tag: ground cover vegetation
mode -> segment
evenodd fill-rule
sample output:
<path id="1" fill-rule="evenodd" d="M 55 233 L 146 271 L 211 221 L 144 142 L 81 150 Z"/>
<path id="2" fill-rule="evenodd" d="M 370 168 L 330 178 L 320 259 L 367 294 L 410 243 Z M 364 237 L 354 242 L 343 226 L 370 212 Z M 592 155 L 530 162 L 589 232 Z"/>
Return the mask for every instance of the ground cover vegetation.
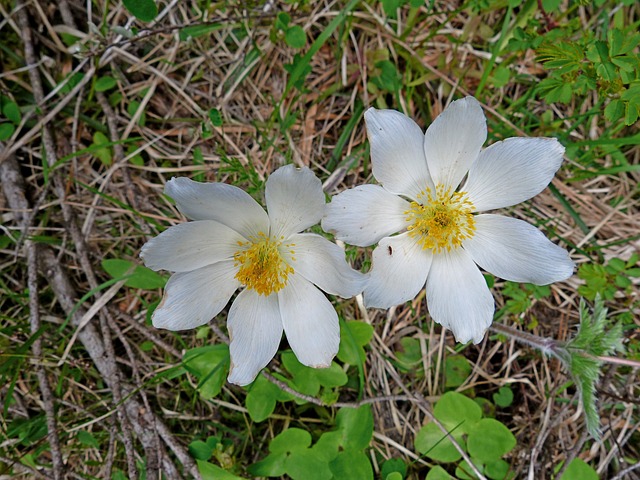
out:
<path id="1" fill-rule="evenodd" d="M 397 0 L 303 1 L 151 1 L 0 0 L 0 409 L 0 477 L 62 479 L 191 478 L 400 479 L 640 479 L 639 364 L 640 135 L 637 129 L 640 110 L 640 8 L 636 1 L 496 0 L 436 1 Z M 566 148 L 565 161 L 547 190 L 505 212 L 533 224 L 569 252 L 577 267 L 570 279 L 547 286 L 512 283 L 484 274 L 497 302 L 493 325 L 481 343 L 462 345 L 428 317 L 423 291 L 416 299 L 388 310 L 365 309 L 361 296 L 351 299 L 329 296 L 340 318 L 341 346 L 330 368 L 315 370 L 300 364 L 284 339 L 273 361 L 248 387 L 226 383 L 229 366 L 227 308 L 207 325 L 185 332 L 156 331 L 150 323 L 169 273 L 147 270 L 139 259 L 142 244 L 185 219 L 162 190 L 174 175 L 244 188 L 262 206 L 266 178 L 285 163 L 308 167 L 321 179 L 326 197 L 374 181 L 363 117 L 367 107 L 399 109 L 425 129 L 453 99 L 475 95 L 487 116 L 488 144 L 513 136 L 556 137 Z M 351 265 L 365 273 L 371 266 L 371 249 L 341 244 Z M 334 240 L 317 225 L 310 230 Z"/>

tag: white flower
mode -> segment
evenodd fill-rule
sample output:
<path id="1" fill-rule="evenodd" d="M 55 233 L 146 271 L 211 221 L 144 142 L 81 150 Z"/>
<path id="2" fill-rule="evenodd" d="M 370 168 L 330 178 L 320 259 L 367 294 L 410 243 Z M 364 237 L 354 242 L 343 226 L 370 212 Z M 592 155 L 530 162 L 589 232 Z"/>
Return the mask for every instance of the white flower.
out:
<path id="1" fill-rule="evenodd" d="M 262 368 L 266 366 L 276 353 L 284 330 L 291 347 L 301 363 L 314 367 L 328 367 L 339 348 L 339 326 L 337 314 L 330 302 L 314 284 L 328 293 L 348 298 L 362 292 L 366 277 L 349 267 L 340 248 L 319 235 L 299 232 L 319 223 L 326 205 L 321 183 L 308 168 L 298 169 L 289 164 L 275 171 L 266 182 L 265 193 L 268 215 L 259 204 L 239 188 L 223 183 L 199 183 L 186 178 L 174 178 L 166 184 L 165 193 L 174 199 L 181 212 L 194 221 L 173 226 L 143 246 L 141 256 L 148 268 L 175 271 L 167 283 L 162 301 L 151 318 L 155 327 L 176 330 L 190 329 L 205 324 L 221 311 L 238 288 L 245 287 L 234 300 L 228 315 L 228 327 L 230 338 L 231 369 L 228 380 L 239 385 L 251 383 Z"/>
<path id="2" fill-rule="evenodd" d="M 358 246 L 379 245 L 374 249 L 369 282 L 364 291 L 365 306 L 387 308 L 413 299 L 425 285 L 428 309 L 434 321 L 452 330 L 458 342 L 480 342 L 493 317 L 494 301 L 478 266 L 504 279 L 541 285 L 565 279 L 572 275 L 574 265 L 566 251 L 550 242 L 539 230 L 525 222 L 499 215 L 476 213 L 517 204 L 534 196 L 546 187 L 561 164 L 564 148 L 557 140 L 549 138 L 509 138 L 481 150 L 487 136 L 486 121 L 480 105 L 472 96 L 454 102 L 432 123 L 424 134 L 416 123 L 398 111 L 369 109 L 365 116 L 371 151 L 373 174 L 382 185 L 363 185 L 341 193 L 331 200 L 322 223 L 324 229 L 335 234 L 337 238 Z"/>

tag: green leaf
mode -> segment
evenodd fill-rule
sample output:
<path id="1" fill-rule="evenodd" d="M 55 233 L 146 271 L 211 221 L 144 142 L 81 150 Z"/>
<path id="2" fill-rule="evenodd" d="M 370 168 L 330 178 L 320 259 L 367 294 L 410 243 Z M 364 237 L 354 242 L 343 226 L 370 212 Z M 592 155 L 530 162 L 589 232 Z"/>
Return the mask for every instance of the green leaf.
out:
<path id="1" fill-rule="evenodd" d="M 311 435 L 305 430 L 297 428 L 290 428 L 283 431 L 272 440 L 269 447 L 269 451 L 272 453 L 289 453 L 301 450 L 306 449 L 311 445 L 312 441 Z"/>
<path id="2" fill-rule="evenodd" d="M 146 267 L 139 265 L 132 261 L 120 259 L 104 259 L 101 263 L 104 270 L 114 279 L 122 279 L 126 277 L 127 279 L 124 285 L 133 288 L 145 289 L 150 290 L 164 287 L 166 283 L 166 279 L 150 269 Z"/>
<path id="3" fill-rule="evenodd" d="M 285 401 L 293 399 L 291 395 L 283 391 L 278 387 L 262 376 L 258 376 L 254 382 L 250 386 L 245 402 L 247 409 L 252 420 L 256 422 L 261 422 L 270 416 L 273 412 L 276 405 L 276 401 Z"/>
<path id="4" fill-rule="evenodd" d="M 560 478 L 560 480 L 599 480 L 599 477 L 596 471 L 589 465 L 579 458 L 574 458 Z"/>
<path id="5" fill-rule="evenodd" d="M 103 92 L 109 90 L 113 88 L 117 85 L 117 80 L 110 76 L 104 76 L 99 78 L 96 82 L 94 87 L 97 92 Z"/>
<path id="6" fill-rule="evenodd" d="M 79 430 L 77 436 L 78 440 L 82 445 L 93 448 L 100 449 L 100 444 L 91 433 L 83 430 Z"/>
<path id="7" fill-rule="evenodd" d="M 494 403 L 498 406 L 505 408 L 511 405 L 514 397 L 513 392 L 510 387 L 506 386 L 502 386 L 498 392 L 493 394 Z"/>
<path id="8" fill-rule="evenodd" d="M 189 452 L 192 457 L 197 460 L 201 460 L 205 461 L 212 457 L 213 452 L 213 448 L 206 443 L 200 440 L 195 440 L 190 443 L 188 447 Z"/>
<path id="9" fill-rule="evenodd" d="M 434 408 L 434 416 L 450 430 L 455 428 L 456 432 L 468 433 L 475 423 L 481 419 L 482 415 L 481 407 L 471 399 L 457 392 L 447 392 L 439 399 Z"/>
<path id="10" fill-rule="evenodd" d="M 476 423 L 469 433 L 467 440 L 467 446 L 469 454 L 485 463 L 499 460 L 505 454 L 512 450 L 516 445 L 516 438 L 506 426 L 497 420 L 489 418 L 485 418 Z"/>
<path id="11" fill-rule="evenodd" d="M 291 47 L 297 49 L 303 48 L 306 44 L 306 35 L 303 29 L 299 25 L 294 25 L 287 30 L 285 34 L 285 42 Z"/>
<path id="12" fill-rule="evenodd" d="M 393 480 L 388 477 L 393 473 L 397 473 L 401 476 L 398 477 L 399 480 L 403 480 L 407 473 L 407 465 L 404 461 L 399 458 L 392 458 L 387 460 L 382 464 L 380 474 L 380 478 L 387 480 Z"/>
<path id="13" fill-rule="evenodd" d="M 98 147 L 92 152 L 104 165 L 108 166 L 112 164 L 112 153 L 109 140 L 101 131 L 96 131 L 93 136 L 93 146 Z M 101 148 L 102 145 L 105 145 L 105 148 Z"/>
<path id="14" fill-rule="evenodd" d="M 297 359 L 295 354 L 289 350 L 282 353 L 281 358 L 283 364 L 293 377 L 292 382 L 294 388 L 300 392 L 308 395 L 315 396 L 319 393 L 321 385 L 329 388 L 345 385 L 349 379 L 346 374 L 335 362 L 328 368 L 313 368 L 302 365 Z M 297 398 L 296 401 L 301 401 Z"/>
<path id="15" fill-rule="evenodd" d="M 217 108 L 213 108 L 208 111 L 209 118 L 213 126 L 218 127 L 222 126 L 223 122 L 222 117 L 220 112 Z"/>
<path id="16" fill-rule="evenodd" d="M 435 423 L 431 422 L 423 426 L 417 433 L 415 439 L 415 449 L 429 458 L 444 463 L 457 462 L 462 456 L 450 440 Z M 458 429 L 450 433 L 460 446 L 464 447 L 463 432 Z"/>
<path id="17" fill-rule="evenodd" d="M 247 469 L 248 472 L 255 477 L 278 477 L 283 476 L 286 472 L 286 462 L 289 454 L 282 452 L 274 454 L 270 454 L 262 460 L 251 465 Z"/>
<path id="18" fill-rule="evenodd" d="M 243 480 L 243 478 L 235 475 L 223 469 L 218 466 L 212 464 L 201 460 L 197 460 L 198 471 L 202 477 L 202 480 Z"/>
<path id="19" fill-rule="evenodd" d="M 136 116 L 138 110 L 141 107 L 141 103 L 135 100 L 133 100 L 128 104 L 127 109 L 128 113 L 132 118 Z M 146 115 L 144 109 L 140 114 L 137 122 L 139 126 L 144 126 L 146 123 Z"/>
<path id="20" fill-rule="evenodd" d="M 489 478 L 497 480 L 501 480 L 514 477 L 512 472 L 511 476 L 508 476 L 511 467 L 509 463 L 501 459 L 493 462 L 490 462 L 485 465 L 484 472 Z"/>
<path id="21" fill-rule="evenodd" d="M 299 451 L 293 452 L 287 459 L 285 464 L 287 472 L 291 479 L 296 480 L 330 480 L 332 477 L 330 466 L 324 461 L 316 456 L 311 449 L 306 449 Z"/>
<path id="22" fill-rule="evenodd" d="M 206 400 L 217 396 L 220 392 L 225 381 L 228 371 L 230 363 L 229 350 L 227 345 L 221 344 L 194 348 L 186 351 L 183 357 L 183 364 L 185 369 L 198 378 L 198 390 L 202 398 Z"/>
<path id="23" fill-rule="evenodd" d="M 364 405 L 358 408 L 352 408 L 346 407 L 339 410 L 336 416 L 336 421 L 338 429 L 342 436 L 342 446 L 346 449 L 358 450 L 366 448 L 370 443 L 373 436 L 373 417 L 370 405 Z"/>
<path id="24" fill-rule="evenodd" d="M 123 4 L 131 14 L 132 14 L 138 19 L 144 22 L 150 22 L 155 19 L 158 14 L 158 10 L 156 5 L 153 0 L 123 0 Z"/>
<path id="25" fill-rule="evenodd" d="M 232 27 L 237 26 L 237 24 L 224 22 L 225 23 L 221 23 L 198 25 L 188 26 L 180 29 L 179 33 L 179 37 L 180 41 L 185 41 L 191 38 L 197 38 L 208 34 L 214 31 L 220 30 L 224 28 L 228 28 Z"/>
<path id="26" fill-rule="evenodd" d="M 15 127 L 13 124 L 9 123 L 1 123 L 0 126 L 0 141 L 5 141 L 9 139 L 13 135 L 15 131 Z"/>
<path id="27" fill-rule="evenodd" d="M 471 373 L 472 369 L 467 359 L 461 355 L 452 355 L 445 358 L 445 388 L 455 388 L 463 384 Z"/>
<path id="28" fill-rule="evenodd" d="M 341 339 L 337 358 L 346 364 L 355 365 L 365 362 L 366 358 L 365 352 L 363 347 L 368 344 L 373 336 L 373 328 L 371 325 L 361 321 L 352 321 L 340 322 L 340 337 Z"/>
<path id="29" fill-rule="evenodd" d="M 454 477 L 450 476 L 445 469 L 440 466 L 435 466 L 426 474 L 425 480 L 453 480 Z"/>
<path id="30" fill-rule="evenodd" d="M 335 479 L 344 479 L 373 480 L 374 476 L 370 460 L 363 452 L 356 450 L 346 450 L 339 453 L 335 459 L 329 465 Z"/>
<path id="31" fill-rule="evenodd" d="M 624 114 L 625 110 L 625 106 L 623 102 L 618 99 L 614 99 L 605 107 L 604 114 L 606 119 L 610 122 L 615 122 L 621 118 Z"/>
<path id="32" fill-rule="evenodd" d="M 20 110 L 18 106 L 14 101 L 8 101 L 2 105 L 2 112 L 4 116 L 14 124 L 17 125 L 20 123 L 22 118 Z"/>

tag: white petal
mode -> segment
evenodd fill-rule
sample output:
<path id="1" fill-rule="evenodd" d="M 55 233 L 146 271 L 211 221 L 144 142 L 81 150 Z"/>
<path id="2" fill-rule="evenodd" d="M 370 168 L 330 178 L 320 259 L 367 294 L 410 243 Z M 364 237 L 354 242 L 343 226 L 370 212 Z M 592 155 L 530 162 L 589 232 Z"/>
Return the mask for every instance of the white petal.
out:
<path id="1" fill-rule="evenodd" d="M 551 242 L 535 227 L 523 221 L 499 215 L 485 214 L 475 216 L 476 230 L 474 237 L 463 242 L 463 246 L 471 255 L 474 261 L 482 268 L 501 278 L 516 282 L 524 282 L 543 285 L 567 279 L 573 274 L 574 264 L 571 260 L 567 251 Z"/>
<path id="2" fill-rule="evenodd" d="M 362 292 L 367 281 L 367 276 L 353 269 L 346 263 L 344 251 L 335 244 L 318 235 L 309 233 L 292 235 L 287 241 L 294 244 L 291 248 L 294 253 L 289 263 L 297 273 L 329 294 L 336 295 L 346 298 L 350 298 Z"/>
<path id="3" fill-rule="evenodd" d="M 270 235 L 276 238 L 287 237 L 294 233 L 304 230 L 318 223 L 324 214 L 325 200 L 321 182 L 309 168 L 305 167 L 300 169 L 292 165 L 287 165 L 275 171 L 267 180 L 265 190 L 267 209 L 270 220 Z"/>
<path id="4" fill-rule="evenodd" d="M 287 286 L 278 292 L 278 296 L 285 333 L 291 347 L 300 362 L 305 365 L 316 368 L 322 368 L 329 367 L 338 350 L 340 339 L 338 317 L 336 312 L 329 300 L 314 286 L 300 275 L 294 274 L 289 276 L 289 280 Z"/>
<path id="5" fill-rule="evenodd" d="M 253 290 L 245 289 L 237 297 L 230 309 L 227 322 L 230 338 L 230 345 L 231 367 L 228 380 L 231 384 L 246 385 L 253 381 L 261 369 L 269 363 L 277 351 L 282 335 L 283 327 L 276 295 L 263 296 L 258 294 Z"/>
<path id="6" fill-rule="evenodd" d="M 472 97 L 467 97 L 451 103 L 434 121 L 427 129 L 424 141 L 424 148 L 429 171 L 434 182 L 450 188 L 456 188 L 477 157 L 487 137 L 486 119 L 478 101 Z"/>
<path id="7" fill-rule="evenodd" d="M 427 305 L 431 317 L 438 323 L 452 331 L 457 341 L 461 343 L 473 342 L 478 344 L 482 339 L 486 330 L 492 322 L 494 309 L 494 301 L 483 276 L 469 254 L 462 248 L 458 248 L 449 252 L 445 252 L 435 255 L 432 264 L 426 284 Z"/>
<path id="8" fill-rule="evenodd" d="M 403 303 L 414 298 L 424 286 L 429 271 L 433 256 L 430 251 L 425 250 L 411 237 L 406 233 L 398 236 L 383 238 L 375 249 L 372 256 L 372 266 L 369 281 L 364 291 L 364 302 L 367 307 L 376 308 L 386 308 Z"/>
<path id="9" fill-rule="evenodd" d="M 162 301 L 153 313 L 152 320 L 154 327 L 176 331 L 194 328 L 208 322 L 222 310 L 240 284 L 234 277 L 236 272 L 233 261 L 223 261 L 190 272 L 173 274 L 167 283 Z"/>
<path id="10" fill-rule="evenodd" d="M 350 244 L 358 246 L 368 246 L 376 243 L 382 238 L 405 229 L 408 225 L 405 212 L 409 210 L 410 204 L 398 196 L 389 192 L 377 185 L 361 185 L 334 196 L 326 208 L 325 216 L 322 221 L 322 228 L 326 231 L 335 235 L 335 237 Z"/>
<path id="11" fill-rule="evenodd" d="M 238 243 L 247 241 L 240 234 L 223 224 L 213 221 L 204 220 L 184 223 L 170 227 L 159 235 L 149 241 L 142 247 L 140 255 L 147 267 L 156 270 L 163 269 L 175 272 L 187 272 L 224 260 L 230 259 L 238 249 Z"/>
<path id="12" fill-rule="evenodd" d="M 549 184 L 562 162 L 564 147 L 554 138 L 510 138 L 503 141 L 495 143 L 481 152 L 477 160 L 471 167 L 467 181 L 462 189 L 467 192 L 477 211 L 482 211 L 506 207 L 517 204 L 538 194 Z"/>
<path id="13" fill-rule="evenodd" d="M 423 148 L 424 135 L 421 129 L 412 119 L 401 113 L 393 110 L 377 110 L 373 108 L 369 108 L 364 115 L 370 146 L 373 173 L 375 177 L 389 192 L 406 195 L 414 199 L 427 188 L 434 189 L 428 169 Z"/>
<path id="14" fill-rule="evenodd" d="M 200 183 L 185 177 L 178 177 L 170 180 L 165 187 L 165 194 L 174 199 L 179 209 L 185 216 L 197 220 L 215 220 L 239 232 L 247 238 L 256 236 L 261 232 L 267 234 L 269 224 L 267 215 L 264 210 L 249 194 L 234 186 L 222 183 Z"/>

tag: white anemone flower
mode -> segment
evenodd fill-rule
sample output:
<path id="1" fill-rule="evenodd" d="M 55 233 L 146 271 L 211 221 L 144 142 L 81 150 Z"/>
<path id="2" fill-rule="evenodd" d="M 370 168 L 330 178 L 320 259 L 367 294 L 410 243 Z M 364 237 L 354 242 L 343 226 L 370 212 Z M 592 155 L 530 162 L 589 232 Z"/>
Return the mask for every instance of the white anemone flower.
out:
<path id="1" fill-rule="evenodd" d="M 228 381 L 240 385 L 250 384 L 276 353 L 284 330 L 289 343 L 300 362 L 311 367 L 328 367 L 339 348 L 339 327 L 338 316 L 331 303 L 316 286 L 330 294 L 349 298 L 363 291 L 366 276 L 350 268 L 341 249 L 321 236 L 311 233 L 298 233 L 320 222 L 326 205 L 321 183 L 309 168 L 300 169 L 288 164 L 274 172 L 266 181 L 265 194 L 268 213 L 248 194 L 235 186 L 222 183 L 199 183 L 184 177 L 174 178 L 167 183 L 165 193 L 174 199 L 180 211 L 193 221 L 172 226 L 143 246 L 141 256 L 148 268 L 175 272 L 167 283 L 162 301 L 153 314 L 152 320 L 155 327 L 176 330 L 192 329 L 206 323 L 221 312 L 236 290 L 242 288 L 230 307 L 227 324 L 230 337 L 231 368 Z"/>
<path id="2" fill-rule="evenodd" d="M 427 309 L 434 320 L 452 330 L 458 342 L 481 341 L 493 318 L 494 301 L 479 267 L 506 280 L 544 285 L 571 277 L 574 265 L 566 251 L 550 242 L 537 228 L 523 221 L 491 213 L 478 213 L 514 205 L 535 196 L 549 184 L 561 164 L 564 148 L 555 138 L 510 138 L 482 149 L 487 136 L 486 120 L 479 102 L 471 96 L 454 102 L 440 114 L 424 133 L 414 121 L 397 111 L 369 109 L 365 117 L 371 152 L 373 174 L 380 184 L 359 186 L 333 197 L 322 223 L 324 229 L 343 241 L 359 246 L 378 244 L 373 253 L 369 281 L 363 293 L 366 307 L 387 308 L 413 299 L 426 284 Z"/>

